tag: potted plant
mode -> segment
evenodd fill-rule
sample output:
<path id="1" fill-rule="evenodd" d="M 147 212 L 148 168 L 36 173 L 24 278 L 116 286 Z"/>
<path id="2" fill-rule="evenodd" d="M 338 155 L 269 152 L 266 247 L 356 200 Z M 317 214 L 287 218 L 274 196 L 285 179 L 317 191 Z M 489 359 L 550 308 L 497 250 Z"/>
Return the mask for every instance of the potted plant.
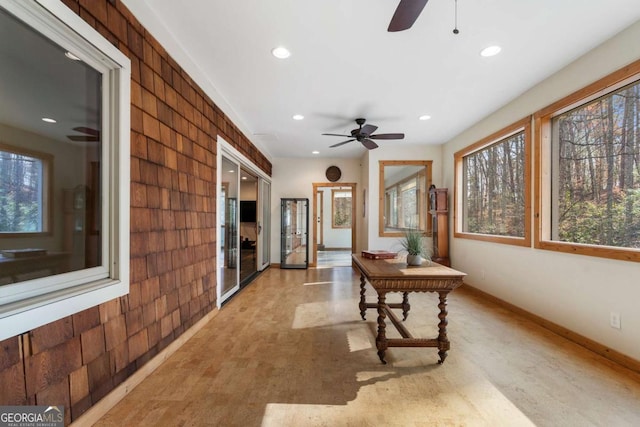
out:
<path id="1" fill-rule="evenodd" d="M 430 255 L 424 246 L 423 241 L 423 234 L 418 230 L 413 229 L 405 231 L 404 237 L 400 242 L 402 246 L 407 252 L 407 265 L 417 266 L 422 265 L 423 257 L 430 261 Z"/>

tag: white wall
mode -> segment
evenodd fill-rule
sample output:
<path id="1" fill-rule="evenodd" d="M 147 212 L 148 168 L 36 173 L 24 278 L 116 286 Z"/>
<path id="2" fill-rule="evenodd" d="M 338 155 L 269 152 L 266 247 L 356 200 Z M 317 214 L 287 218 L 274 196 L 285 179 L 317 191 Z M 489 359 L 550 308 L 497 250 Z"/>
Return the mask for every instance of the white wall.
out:
<path id="1" fill-rule="evenodd" d="M 640 300 L 640 263 L 621 261 L 461 239 L 453 239 L 450 246 L 453 267 L 469 274 L 466 282 L 484 291 L 640 361 L 640 310 L 637 305 Z M 447 143 L 443 148 L 443 187 L 454 188 L 453 156 L 455 152 L 563 97 L 640 58 L 640 21 L 610 40 L 517 98 L 505 107 L 492 114 Z M 609 327 L 610 312 L 621 313 L 622 328 L 618 330 Z"/>
<path id="2" fill-rule="evenodd" d="M 356 202 L 356 221 L 360 221 L 362 214 L 360 199 L 361 189 L 359 184 L 361 175 L 361 159 L 333 159 L 325 158 L 311 159 L 289 158 L 275 158 L 272 162 L 272 192 L 271 215 L 272 220 L 271 233 L 271 263 L 280 263 L 280 239 L 281 227 L 280 198 L 308 198 L 310 219 L 309 242 L 313 242 L 315 227 L 312 221 L 313 191 L 313 183 L 330 183 L 325 176 L 326 169 L 330 166 L 338 166 L 343 174 L 338 182 L 354 182 L 358 184 L 356 188 L 357 197 Z M 313 262 L 310 249 L 310 256 L 309 263 Z M 361 250 L 356 246 L 357 251 Z"/>

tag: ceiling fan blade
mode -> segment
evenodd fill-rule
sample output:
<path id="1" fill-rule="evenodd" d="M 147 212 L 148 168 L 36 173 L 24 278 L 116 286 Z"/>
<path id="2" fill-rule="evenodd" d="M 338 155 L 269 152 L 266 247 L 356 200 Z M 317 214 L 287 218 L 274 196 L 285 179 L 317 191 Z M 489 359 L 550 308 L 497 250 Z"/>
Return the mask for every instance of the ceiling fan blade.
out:
<path id="1" fill-rule="evenodd" d="M 429 0 L 401 0 L 393 16 L 388 28 L 388 32 L 393 32 L 402 31 L 410 28 L 414 23 Z"/>
<path id="2" fill-rule="evenodd" d="M 366 148 L 370 150 L 373 149 L 378 148 L 378 146 L 374 141 L 365 138 L 360 141 Z"/>
<path id="3" fill-rule="evenodd" d="M 100 137 L 98 136 L 84 135 L 67 135 L 68 138 L 73 141 L 80 142 L 95 142 L 100 141 Z"/>
<path id="4" fill-rule="evenodd" d="M 84 127 L 76 127 L 72 130 L 79 132 L 84 133 L 88 135 L 95 136 L 99 136 L 100 132 L 97 130 L 92 128 Z"/>
<path id="5" fill-rule="evenodd" d="M 386 140 L 397 139 L 403 139 L 405 134 L 401 133 L 386 133 L 388 134 L 384 134 L 370 135 L 369 138 L 374 139 Z"/>
<path id="6" fill-rule="evenodd" d="M 349 137 L 353 135 L 350 135 L 336 134 L 330 133 L 324 133 L 321 135 L 330 136 L 334 136 Z"/>
<path id="7" fill-rule="evenodd" d="M 367 124 L 360 129 L 360 133 L 363 134 L 370 135 L 378 129 L 378 127 L 373 125 Z"/>
<path id="8" fill-rule="evenodd" d="M 353 141 L 356 139 L 349 139 L 349 140 L 341 142 L 342 143 L 338 143 L 330 146 L 330 148 L 332 148 L 340 146 Z"/>

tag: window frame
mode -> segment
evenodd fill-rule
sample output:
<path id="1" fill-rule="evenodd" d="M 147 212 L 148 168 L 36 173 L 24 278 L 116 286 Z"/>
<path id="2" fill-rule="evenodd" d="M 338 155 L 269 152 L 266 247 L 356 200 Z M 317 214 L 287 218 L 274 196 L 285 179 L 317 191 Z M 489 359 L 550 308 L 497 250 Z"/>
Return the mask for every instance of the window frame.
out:
<path id="1" fill-rule="evenodd" d="M 353 218 L 351 217 L 353 208 L 348 209 L 348 213 L 350 217 L 350 225 L 336 225 L 335 218 L 336 210 L 336 193 L 350 193 L 351 204 L 353 201 L 353 194 L 351 189 L 344 190 L 340 189 L 332 189 L 331 200 L 331 205 L 332 209 L 331 216 L 331 225 L 333 229 L 351 229 L 353 222 Z"/>
<path id="2" fill-rule="evenodd" d="M 551 171 L 551 167 L 553 151 L 552 146 L 552 122 L 553 118 L 565 112 L 587 104 L 601 97 L 608 95 L 622 87 L 634 82 L 640 82 L 640 59 L 543 108 L 534 114 L 535 143 L 535 183 L 534 196 L 535 200 L 534 247 L 539 249 L 621 260 L 640 262 L 640 249 L 576 243 L 551 240 L 552 230 L 551 225 L 552 221 L 551 214 L 553 207 L 551 186 L 553 177 Z"/>
<path id="3" fill-rule="evenodd" d="M 38 159 L 42 162 L 42 201 L 41 205 L 42 227 L 42 231 L 30 232 L 0 232 L 0 239 L 7 238 L 18 238 L 34 236 L 48 236 L 52 234 L 51 227 L 53 223 L 53 211 L 52 207 L 53 195 L 53 179 L 54 175 L 53 171 L 54 159 L 53 155 L 23 148 L 8 144 L 0 140 L 0 151 L 26 156 Z"/>
<path id="4" fill-rule="evenodd" d="M 103 73 L 103 118 L 107 118 L 102 129 L 103 145 L 102 191 L 103 195 L 103 260 L 101 266 L 2 286 L 0 298 L 0 340 L 15 336 L 35 328 L 129 293 L 129 239 L 130 131 L 130 94 L 131 64 L 129 59 L 105 38 L 61 2 L 53 0 L 36 0 L 19 2 L 0 0 L 0 7 L 24 22 L 28 26 L 53 42 L 74 53 L 93 68 Z"/>
<path id="5" fill-rule="evenodd" d="M 528 116 L 460 150 L 454 154 L 454 237 L 495 243 L 527 247 L 531 247 L 531 217 L 532 213 L 531 198 L 531 158 L 532 134 L 531 116 Z M 464 158 L 502 141 L 520 132 L 524 132 L 524 204 L 524 237 L 474 233 L 463 231 L 464 196 L 465 192 L 463 188 L 464 182 Z"/>

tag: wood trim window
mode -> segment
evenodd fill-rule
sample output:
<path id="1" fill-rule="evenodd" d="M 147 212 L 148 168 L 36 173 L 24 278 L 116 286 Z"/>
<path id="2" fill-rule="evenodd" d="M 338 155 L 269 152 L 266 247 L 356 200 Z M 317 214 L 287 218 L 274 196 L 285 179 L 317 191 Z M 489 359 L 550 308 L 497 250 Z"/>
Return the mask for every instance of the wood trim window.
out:
<path id="1" fill-rule="evenodd" d="M 454 237 L 522 246 L 531 246 L 531 170 L 530 166 L 531 138 L 531 118 L 527 117 L 455 153 L 454 218 Z"/>
<path id="2" fill-rule="evenodd" d="M 535 211 L 534 242 L 535 248 L 585 255 L 640 262 L 640 60 L 621 69 L 541 110 L 534 115 L 536 136 L 535 145 Z"/>
<path id="3" fill-rule="evenodd" d="M 349 189 L 345 190 L 339 189 L 332 189 L 331 192 L 332 196 L 331 200 L 332 212 L 332 228 L 338 229 L 341 228 L 351 228 L 352 224 L 352 191 Z"/>

